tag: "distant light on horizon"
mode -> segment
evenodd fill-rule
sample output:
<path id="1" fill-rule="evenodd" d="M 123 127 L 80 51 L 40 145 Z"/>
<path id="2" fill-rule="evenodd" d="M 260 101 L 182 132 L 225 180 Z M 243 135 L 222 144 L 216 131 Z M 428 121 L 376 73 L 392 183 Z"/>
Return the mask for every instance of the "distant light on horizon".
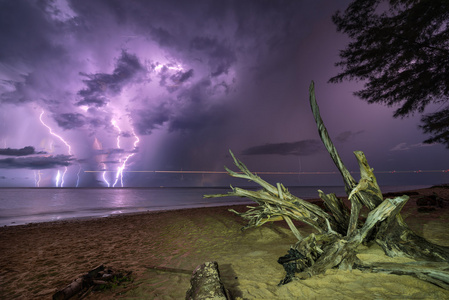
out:
<path id="1" fill-rule="evenodd" d="M 121 172 L 126 173 L 164 173 L 187 174 L 229 174 L 225 171 L 208 171 L 194 170 L 190 171 L 186 170 L 175 171 L 163 170 L 127 170 Z M 255 174 L 280 175 L 317 175 L 338 174 L 338 171 L 316 171 L 306 172 L 308 171 L 301 172 L 263 171 L 251 171 Z M 374 173 L 383 174 L 418 173 L 444 173 L 449 172 L 449 168 L 445 170 L 407 170 L 395 171 L 397 170 L 389 171 L 373 171 Z M 86 170 L 84 172 L 89 173 L 112 172 L 116 171 L 106 171 L 102 170 L 98 171 L 90 170 Z M 350 171 L 348 172 L 354 174 L 360 173 L 360 171 Z M 244 172 L 235 172 L 241 174 Z"/>

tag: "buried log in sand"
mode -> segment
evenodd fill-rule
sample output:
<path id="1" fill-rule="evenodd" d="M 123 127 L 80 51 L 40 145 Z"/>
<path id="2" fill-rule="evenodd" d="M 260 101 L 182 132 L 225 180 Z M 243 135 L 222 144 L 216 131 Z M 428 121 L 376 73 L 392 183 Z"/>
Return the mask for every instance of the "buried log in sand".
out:
<path id="1" fill-rule="evenodd" d="M 258 184 L 264 189 L 257 191 L 251 191 L 235 187 L 228 194 L 205 195 L 206 198 L 214 197 L 235 196 L 246 197 L 259 204 L 242 213 L 230 210 L 249 221 L 245 228 L 260 226 L 267 222 L 285 220 L 298 240 L 286 256 L 279 258 L 279 262 L 284 266 L 287 274 L 280 284 L 288 283 L 294 278 L 305 279 L 322 273 L 331 268 L 350 270 L 354 268 L 366 271 L 411 275 L 449 290 L 449 248 L 434 244 L 417 235 L 407 225 L 401 216 L 400 211 L 409 198 L 407 195 L 384 199 L 372 169 L 369 165 L 363 152 L 358 150 L 354 152 L 359 165 L 361 176 L 359 183 L 354 179 L 343 163 L 323 123 L 315 97 L 314 82 L 310 86 L 310 103 L 321 139 L 343 178 L 346 192 L 351 203 L 351 209 L 347 208 L 342 201 L 333 194 L 324 194 L 320 189 L 318 192 L 327 211 L 314 204 L 308 202 L 293 195 L 281 184 L 273 186 L 248 170 L 248 168 L 230 152 L 235 164 L 242 172 L 236 172 L 226 168 L 230 176 L 249 180 Z M 419 263 L 399 264 L 364 264 L 357 258 L 355 249 L 362 243 L 366 244 L 373 241 L 382 247 L 386 255 L 393 257 L 401 256 L 419 260 Z M 291 220 L 303 222 L 315 228 L 318 232 L 303 238 Z M 360 220 L 360 212 L 363 205 L 370 211 L 365 221 Z"/>

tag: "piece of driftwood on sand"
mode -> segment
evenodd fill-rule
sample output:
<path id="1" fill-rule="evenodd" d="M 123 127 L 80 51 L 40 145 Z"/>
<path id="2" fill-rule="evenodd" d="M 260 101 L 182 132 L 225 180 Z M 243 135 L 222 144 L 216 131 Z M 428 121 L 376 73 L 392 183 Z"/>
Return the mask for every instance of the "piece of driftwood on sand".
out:
<path id="1" fill-rule="evenodd" d="M 118 284 L 124 281 L 131 281 L 131 272 L 125 271 L 117 271 L 107 267 L 102 264 L 73 280 L 70 284 L 54 293 L 52 299 L 55 300 L 66 300 L 78 295 L 78 298 L 81 298 L 88 294 L 90 290 L 94 287 L 100 288 L 108 288 L 114 284 Z"/>
<path id="2" fill-rule="evenodd" d="M 324 273 L 327 269 L 334 268 L 349 270 L 355 268 L 366 271 L 410 275 L 437 285 L 445 289 L 449 289 L 449 248 L 434 244 L 417 235 L 407 226 L 399 212 L 410 197 L 406 195 L 384 199 L 373 172 L 361 150 L 354 153 L 359 165 L 361 177 L 357 183 L 343 163 L 325 127 L 315 98 L 314 83 L 312 82 L 309 89 L 310 95 L 309 99 L 320 137 L 327 150 L 342 176 L 346 192 L 351 203 L 351 208 L 346 207 L 342 200 L 332 194 L 326 194 L 318 189 L 319 196 L 324 202 L 326 210 L 293 195 L 281 184 L 273 186 L 248 170 L 248 168 L 230 152 L 235 164 L 241 172 L 236 172 L 226 168 L 230 176 L 249 180 L 258 184 L 264 189 L 257 191 L 251 191 L 232 186 L 232 191 L 226 194 L 206 195 L 205 198 L 231 196 L 246 197 L 259 204 L 242 213 L 234 212 L 249 221 L 245 228 L 260 226 L 267 222 L 285 220 L 298 241 L 285 257 L 281 257 L 279 261 L 287 271 L 287 276 L 279 284 L 284 284 L 294 279 L 306 279 L 315 275 Z M 381 263 L 365 264 L 356 257 L 356 247 L 362 243 L 369 244 L 374 242 L 381 246 L 387 256 L 394 257 L 403 256 L 419 261 L 412 263 Z M 294 224 L 292 220 L 303 222 L 315 228 L 318 233 L 303 237 Z M 366 220 L 362 221 L 359 214 L 363 205 L 370 211 Z"/>

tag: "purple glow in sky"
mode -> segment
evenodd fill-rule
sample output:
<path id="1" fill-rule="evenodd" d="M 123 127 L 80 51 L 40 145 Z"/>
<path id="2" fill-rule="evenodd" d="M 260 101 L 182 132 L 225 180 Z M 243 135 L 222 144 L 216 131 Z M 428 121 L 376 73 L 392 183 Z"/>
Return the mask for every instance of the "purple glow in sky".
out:
<path id="1" fill-rule="evenodd" d="M 228 153 L 229 148 L 253 171 L 278 172 L 325 172 L 337 170 L 321 144 L 308 102 L 308 85 L 314 80 L 322 116 L 344 162 L 351 171 L 359 170 L 352 151 L 363 150 L 375 171 L 396 171 L 396 173 L 379 173 L 378 181 L 385 185 L 435 184 L 449 182 L 449 161 L 448 151 L 441 145 L 423 145 L 425 137 L 418 128 L 419 116 L 401 120 L 392 118 L 394 108 L 367 104 L 351 94 L 361 87 L 361 83 L 328 84 L 328 79 L 340 72 L 333 64 L 339 60 L 338 54 L 350 40 L 337 32 L 330 18 L 336 10 L 344 10 L 350 1 L 313 0 L 295 1 L 168 0 L 164 1 L 62 0 L 20 0 L 14 1 L 0 0 L 0 181 L 0 187 L 20 186 L 63 187 L 211 186 L 235 184 L 235 180 L 223 174 L 200 173 L 190 174 L 152 171 L 199 171 L 222 172 L 224 165 L 233 166 Z M 290 175 L 266 175 L 267 181 L 280 181 L 288 185 L 343 185 L 339 175 L 308 174 Z M 420 170 L 430 172 L 400 172 Z"/>

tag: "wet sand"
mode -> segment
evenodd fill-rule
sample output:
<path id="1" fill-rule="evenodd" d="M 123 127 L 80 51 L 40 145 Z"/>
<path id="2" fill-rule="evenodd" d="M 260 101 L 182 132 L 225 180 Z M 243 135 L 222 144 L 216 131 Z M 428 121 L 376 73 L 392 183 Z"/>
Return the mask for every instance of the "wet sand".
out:
<path id="1" fill-rule="evenodd" d="M 213 259 L 218 262 L 223 282 L 235 297 L 246 299 L 322 299 L 327 296 L 333 299 L 449 299 L 449 291 L 410 276 L 364 273 L 357 270 L 351 271 L 330 270 L 326 273 L 303 281 L 295 281 L 281 287 L 276 286 L 285 274 L 283 268 L 276 261 L 297 241 L 283 221 L 244 231 L 240 230 L 247 222 L 227 210 L 231 207 L 202 208 L 115 216 L 106 218 L 42 223 L 0 228 L 0 299 L 49 299 L 56 290 L 64 287 L 80 275 L 101 264 L 114 268 L 133 271 L 134 282 L 124 287 L 119 287 L 109 291 L 90 293 L 86 299 L 183 299 L 189 286 L 190 275 L 197 265 Z M 413 195 L 401 212 L 406 222 L 417 233 L 436 244 L 449 246 L 449 189 L 445 188 L 417 189 L 418 195 Z M 364 261 L 411 261 L 405 258 L 388 258 L 377 245 L 359 247 L 357 256 Z M 445 206 L 429 212 L 419 212 L 415 199 L 436 193 L 445 200 Z M 298 224 L 298 228 L 303 235 L 314 232 L 309 226 Z M 246 211 L 246 206 L 232 206 L 236 211 Z"/>

